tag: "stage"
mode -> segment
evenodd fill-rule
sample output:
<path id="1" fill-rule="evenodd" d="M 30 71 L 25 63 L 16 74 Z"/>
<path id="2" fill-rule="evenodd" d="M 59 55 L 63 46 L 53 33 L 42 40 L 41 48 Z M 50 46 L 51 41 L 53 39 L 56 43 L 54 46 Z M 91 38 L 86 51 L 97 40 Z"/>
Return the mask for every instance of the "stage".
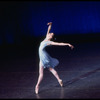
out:
<path id="1" fill-rule="evenodd" d="M 49 52 L 52 56 L 58 59 L 60 63 L 59 64 L 55 69 L 56 69 L 59 75 L 63 81 L 64 85 L 65 86 L 61 87 L 60 86 L 56 79 L 48 69 L 45 69 L 44 72 L 44 78 L 40 86 L 39 94 L 37 96 L 34 91 L 35 87 L 38 77 L 38 51 L 34 52 L 33 53 L 31 49 L 27 50 L 27 55 L 21 55 L 23 51 L 20 52 L 18 56 L 18 54 L 14 54 L 14 52 L 4 56 L 2 53 L 0 68 L 1 68 L 0 75 L 0 99 L 37 99 L 35 98 L 42 99 L 57 99 L 55 98 L 62 99 L 95 99 L 100 98 L 100 43 L 98 42 L 92 42 L 88 43 L 89 42 L 85 43 L 74 44 L 75 48 L 72 50 L 68 47 L 54 47 L 54 49 L 53 50 L 51 46 L 50 49 L 52 49 L 52 53 L 50 50 Z"/>

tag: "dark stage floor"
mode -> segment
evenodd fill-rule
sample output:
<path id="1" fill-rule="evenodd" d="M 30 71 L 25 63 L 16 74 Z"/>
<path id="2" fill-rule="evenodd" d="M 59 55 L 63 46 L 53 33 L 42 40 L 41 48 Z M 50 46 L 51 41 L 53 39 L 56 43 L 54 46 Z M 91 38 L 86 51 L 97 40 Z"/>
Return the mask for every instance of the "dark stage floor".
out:
<path id="1" fill-rule="evenodd" d="M 60 64 L 55 68 L 62 79 L 64 83 L 64 87 L 61 88 L 55 77 L 46 69 L 44 71 L 44 78 L 40 86 L 39 94 L 37 95 L 35 94 L 34 89 L 37 81 L 38 75 L 38 57 L 36 53 L 38 53 L 39 52 L 34 53 L 30 52 L 27 56 L 15 56 L 14 58 L 14 53 L 12 57 L 10 57 L 1 59 L 1 63 L 0 79 L 0 99 L 13 99 L 11 98 L 18 99 L 27 99 L 25 98 L 32 99 L 38 98 L 43 99 L 47 98 L 50 99 L 54 99 L 58 98 L 59 99 L 63 98 L 70 99 L 81 99 L 79 98 L 86 99 L 94 98 L 95 99 L 100 98 L 100 43 L 79 43 L 81 44 L 77 44 L 73 45 L 75 46 L 74 50 L 69 49 L 68 47 L 56 47 L 50 52 L 53 57 L 57 58 L 60 62 Z"/>

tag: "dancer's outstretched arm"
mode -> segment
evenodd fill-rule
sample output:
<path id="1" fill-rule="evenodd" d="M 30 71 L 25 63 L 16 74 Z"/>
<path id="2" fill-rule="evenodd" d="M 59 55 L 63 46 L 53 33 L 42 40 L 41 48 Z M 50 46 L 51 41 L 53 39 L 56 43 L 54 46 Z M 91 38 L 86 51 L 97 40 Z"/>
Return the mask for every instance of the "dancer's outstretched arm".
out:
<path id="1" fill-rule="evenodd" d="M 63 43 L 55 42 L 51 42 L 50 45 L 54 45 L 63 46 L 67 46 L 71 47 L 72 50 L 74 48 L 74 46 L 68 43 Z"/>
<path id="2" fill-rule="evenodd" d="M 46 24 L 50 26 L 48 26 L 47 34 L 46 34 L 47 36 L 50 32 L 52 24 L 52 22 L 50 22 Z"/>

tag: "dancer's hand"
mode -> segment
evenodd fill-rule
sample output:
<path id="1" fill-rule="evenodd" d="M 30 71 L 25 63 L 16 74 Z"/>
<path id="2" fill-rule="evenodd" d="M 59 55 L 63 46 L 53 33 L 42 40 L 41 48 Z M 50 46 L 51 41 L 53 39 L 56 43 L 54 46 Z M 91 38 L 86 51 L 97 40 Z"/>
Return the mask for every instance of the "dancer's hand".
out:
<path id="1" fill-rule="evenodd" d="M 72 50 L 74 47 L 73 45 L 69 44 L 69 48 L 70 46 Z"/>
<path id="2" fill-rule="evenodd" d="M 52 22 L 48 22 L 50 23 L 47 23 L 47 25 L 52 25 Z"/>

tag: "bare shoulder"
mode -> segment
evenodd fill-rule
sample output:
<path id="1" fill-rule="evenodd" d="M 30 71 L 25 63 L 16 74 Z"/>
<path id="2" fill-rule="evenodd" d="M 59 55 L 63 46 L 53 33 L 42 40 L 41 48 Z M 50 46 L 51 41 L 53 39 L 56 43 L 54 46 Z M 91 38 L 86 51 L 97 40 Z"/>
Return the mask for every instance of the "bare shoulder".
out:
<path id="1" fill-rule="evenodd" d="M 52 42 L 54 41 L 47 41 L 47 45 L 52 45 Z"/>
<path id="2" fill-rule="evenodd" d="M 53 45 L 57 45 L 59 43 L 57 42 L 51 41 L 50 44 Z"/>
<path id="3" fill-rule="evenodd" d="M 55 42 L 53 41 L 48 42 L 51 44 L 52 44 Z"/>

